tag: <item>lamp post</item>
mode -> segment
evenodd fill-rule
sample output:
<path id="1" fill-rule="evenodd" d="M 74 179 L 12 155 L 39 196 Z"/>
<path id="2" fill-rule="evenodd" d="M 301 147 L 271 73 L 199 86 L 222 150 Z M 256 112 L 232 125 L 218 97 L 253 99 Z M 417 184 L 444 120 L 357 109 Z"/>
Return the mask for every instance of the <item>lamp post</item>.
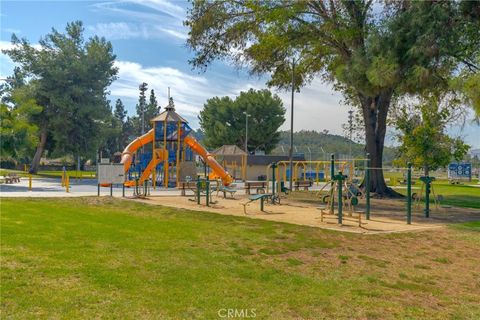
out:
<path id="1" fill-rule="evenodd" d="M 248 154 L 248 117 L 250 116 L 246 111 L 242 113 L 245 115 L 245 123 L 246 127 L 245 136 L 245 142 L 244 149 L 247 154 Z"/>
<path id="2" fill-rule="evenodd" d="M 293 190 L 293 133 L 294 109 L 294 95 L 295 85 L 294 81 L 295 73 L 295 59 L 292 59 L 292 70 L 291 87 L 292 85 L 291 92 L 291 115 L 290 136 L 290 140 L 289 161 L 289 171 L 290 169 L 289 184 L 290 190 Z"/>
<path id="3" fill-rule="evenodd" d="M 294 115 L 293 111 L 294 107 L 294 102 L 295 80 L 295 66 L 296 62 L 294 57 L 292 60 L 291 88 L 291 110 L 290 133 L 290 138 L 289 161 L 289 168 L 290 172 L 289 181 L 289 186 L 290 190 L 292 190 L 293 184 L 293 127 Z M 283 61 L 279 61 L 274 64 L 278 67 L 284 65 Z"/>

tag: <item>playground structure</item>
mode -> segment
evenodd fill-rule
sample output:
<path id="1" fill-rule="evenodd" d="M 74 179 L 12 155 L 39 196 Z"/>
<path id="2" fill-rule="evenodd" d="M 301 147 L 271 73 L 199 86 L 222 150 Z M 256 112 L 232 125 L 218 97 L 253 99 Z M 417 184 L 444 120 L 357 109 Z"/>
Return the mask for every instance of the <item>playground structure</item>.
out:
<path id="1" fill-rule="evenodd" d="M 123 151 L 120 163 L 124 165 L 124 169 L 126 176 L 125 186 L 139 188 L 151 179 L 154 190 L 158 185 L 165 187 L 179 187 L 181 181 L 185 181 L 189 177 L 196 177 L 196 167 L 193 154 L 198 154 L 212 171 L 210 178 L 219 178 L 226 187 L 234 181 L 232 177 L 201 144 L 188 134 L 192 131 L 187 121 L 175 112 L 173 100 L 171 97 L 168 105 L 162 113 L 150 121 L 153 128 L 146 133 L 132 141 Z"/>
<path id="2" fill-rule="evenodd" d="M 234 178 L 224 167 L 233 167 L 233 171 L 240 171 L 237 177 L 245 181 L 245 188 L 248 202 L 242 203 L 245 214 L 247 204 L 258 200 L 260 204 L 260 211 L 264 212 L 264 203 L 280 204 L 280 200 L 290 192 L 302 189 L 307 190 L 311 187 L 316 188 L 317 199 L 326 205 L 320 212 L 320 222 L 330 216 L 335 216 L 341 226 L 344 219 L 354 219 L 362 227 L 362 215 L 365 214 L 365 219 L 370 221 L 370 192 L 368 188 L 370 171 L 382 168 L 371 168 L 368 155 L 363 159 L 342 159 L 336 160 L 332 154 L 330 161 L 322 160 L 293 160 L 293 172 L 289 172 L 290 162 L 282 160 L 266 165 L 264 188 L 257 186 L 257 194 L 252 195 L 248 192 L 254 184 L 262 181 L 246 181 L 246 153 L 235 151 L 236 146 L 224 146 L 210 153 L 190 135 L 191 130 L 186 120 L 176 113 L 172 98 L 165 110 L 151 121 L 152 129 L 134 140 L 123 151 L 120 162 L 126 175 L 122 186 L 134 187 L 134 196 L 144 198 L 150 195 L 150 185 L 154 190 L 158 185 L 165 188 L 174 187 L 182 190 L 182 195 L 186 195 L 185 190 L 192 191 L 198 206 L 202 203 L 201 199 L 205 198 L 206 207 L 216 203 L 212 197 L 216 190 L 217 199 L 221 192 L 225 199 L 228 192 L 233 200 L 237 188 L 231 188 Z M 407 187 L 407 223 L 411 224 L 411 208 L 412 202 L 411 183 L 411 167 L 408 167 L 408 178 L 404 180 Z M 201 178 L 198 174 L 194 154 L 198 154 L 205 163 L 205 176 Z M 425 184 L 426 202 L 425 217 L 429 216 L 428 194 L 430 193 L 432 178 L 421 179 Z M 360 200 L 365 200 L 365 211 L 356 210 Z M 360 188 L 357 181 L 364 181 L 364 188 Z M 287 185 L 292 175 L 292 185 Z M 207 175 L 207 166 L 212 169 Z M 348 212 L 348 216 L 343 215 L 344 210 Z M 104 185 L 111 187 L 113 183 Z M 237 157 L 232 160 L 232 155 Z"/>

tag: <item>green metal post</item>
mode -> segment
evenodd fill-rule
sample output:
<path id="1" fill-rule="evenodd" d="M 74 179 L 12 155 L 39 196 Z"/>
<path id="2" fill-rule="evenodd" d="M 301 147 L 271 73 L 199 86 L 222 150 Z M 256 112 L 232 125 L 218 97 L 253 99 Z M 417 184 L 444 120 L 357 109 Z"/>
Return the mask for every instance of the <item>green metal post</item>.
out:
<path id="1" fill-rule="evenodd" d="M 197 179 L 197 204 L 201 205 L 200 204 L 200 200 L 201 192 L 200 188 L 201 186 L 200 177 L 198 174 Z"/>
<path id="2" fill-rule="evenodd" d="M 429 214 L 430 208 L 429 210 L 430 192 L 430 177 L 426 176 L 425 183 L 425 190 L 426 194 L 425 195 L 425 211 L 424 209 L 425 217 L 428 218 L 429 218 Z"/>
<path id="3" fill-rule="evenodd" d="M 343 181 L 342 172 L 340 171 L 337 177 L 339 179 L 337 180 L 338 186 L 338 223 L 341 224 L 342 224 L 343 220 L 343 207 L 343 196 L 342 189 Z"/>
<path id="4" fill-rule="evenodd" d="M 275 182 L 276 178 L 275 173 L 275 169 L 277 168 L 277 164 L 276 163 L 272 163 L 271 165 L 272 171 L 272 194 L 275 195 Z"/>
<path id="5" fill-rule="evenodd" d="M 210 198 L 210 182 L 207 176 L 206 185 L 206 206 L 209 206 Z"/>
<path id="6" fill-rule="evenodd" d="M 409 161 L 408 165 L 407 176 L 407 224 L 411 224 L 411 216 L 412 202 L 411 183 L 412 169 L 412 165 Z"/>
<path id="7" fill-rule="evenodd" d="M 366 220 L 370 220 L 370 154 L 368 153 L 366 154 L 367 160 L 366 159 L 365 178 L 365 187 L 366 205 Z"/>
<path id="8" fill-rule="evenodd" d="M 334 178 L 335 162 L 335 157 L 333 153 L 332 152 L 331 157 L 330 168 L 331 180 L 330 199 L 331 199 L 330 208 L 330 213 L 332 213 L 333 215 L 334 209 L 334 200 L 333 202 L 334 196 L 333 192 L 334 188 Z"/>

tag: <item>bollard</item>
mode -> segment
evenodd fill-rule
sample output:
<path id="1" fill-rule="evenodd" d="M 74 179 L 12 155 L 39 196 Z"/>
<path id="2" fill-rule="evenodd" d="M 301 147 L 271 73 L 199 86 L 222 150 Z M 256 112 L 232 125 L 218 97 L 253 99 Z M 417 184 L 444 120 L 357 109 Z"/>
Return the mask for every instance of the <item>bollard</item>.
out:
<path id="1" fill-rule="evenodd" d="M 412 202 L 411 185 L 412 165 L 409 161 L 408 165 L 407 174 L 407 224 L 411 224 L 411 214 Z"/>
<path id="2" fill-rule="evenodd" d="M 29 174 L 29 191 L 32 191 L 32 176 L 33 175 Z"/>
<path id="3" fill-rule="evenodd" d="M 370 220 L 370 154 L 368 153 L 366 154 L 367 160 L 366 159 L 365 178 L 365 187 L 366 205 L 366 220 Z"/>
<path id="4" fill-rule="evenodd" d="M 65 185 L 66 187 L 66 192 L 69 193 L 69 177 L 67 174 L 66 179 Z"/>

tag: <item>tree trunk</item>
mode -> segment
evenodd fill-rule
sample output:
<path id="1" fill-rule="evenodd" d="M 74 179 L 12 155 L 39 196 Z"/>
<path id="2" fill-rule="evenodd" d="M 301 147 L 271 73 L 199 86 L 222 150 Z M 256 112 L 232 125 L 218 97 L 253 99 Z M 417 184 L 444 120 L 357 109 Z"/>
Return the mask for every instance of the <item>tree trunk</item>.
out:
<path id="1" fill-rule="evenodd" d="M 40 140 L 37 146 L 37 148 L 30 167 L 29 172 L 29 173 L 33 174 L 37 173 L 39 168 L 41 157 L 43 154 L 45 147 L 47 139 L 47 130 L 44 126 L 41 130 L 40 135 Z"/>
<path id="2" fill-rule="evenodd" d="M 370 169 L 370 191 L 380 196 L 386 196 L 393 197 L 399 196 L 399 194 L 387 186 L 384 179 L 382 162 L 383 158 L 384 142 L 386 131 L 386 126 L 387 116 L 393 92 L 392 90 L 387 90 L 374 97 L 366 97 L 362 95 L 359 95 L 362 106 L 362 111 L 364 119 L 366 138 L 366 149 L 370 156 L 370 167 L 374 169 Z"/>

